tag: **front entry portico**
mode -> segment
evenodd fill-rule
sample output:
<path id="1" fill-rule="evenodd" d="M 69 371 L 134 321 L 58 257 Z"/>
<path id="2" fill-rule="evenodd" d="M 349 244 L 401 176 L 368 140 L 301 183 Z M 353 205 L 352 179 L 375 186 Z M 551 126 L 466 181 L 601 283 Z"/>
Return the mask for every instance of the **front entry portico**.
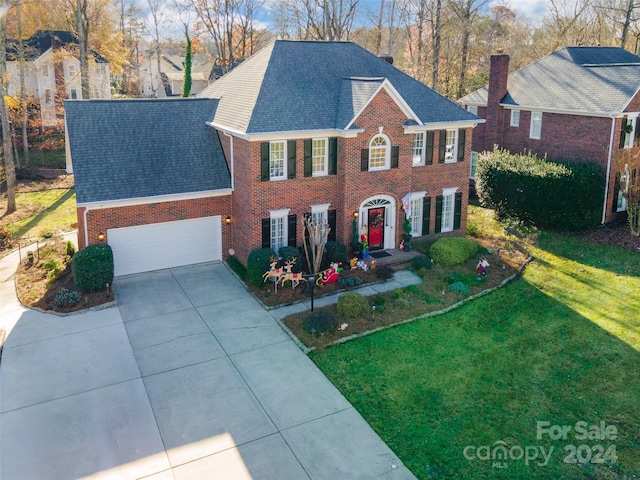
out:
<path id="1" fill-rule="evenodd" d="M 358 235 L 367 234 L 370 250 L 395 249 L 395 243 L 396 203 L 394 198 L 388 195 L 378 195 L 373 197 L 370 197 L 362 202 L 358 210 L 359 214 Z"/>

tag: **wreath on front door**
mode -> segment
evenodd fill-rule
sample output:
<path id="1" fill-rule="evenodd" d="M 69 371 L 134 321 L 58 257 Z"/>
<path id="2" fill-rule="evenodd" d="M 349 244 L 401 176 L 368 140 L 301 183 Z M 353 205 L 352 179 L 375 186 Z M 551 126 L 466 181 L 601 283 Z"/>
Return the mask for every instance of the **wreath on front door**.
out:
<path id="1" fill-rule="evenodd" d="M 373 218 L 370 224 L 370 227 L 377 228 L 381 228 L 383 225 L 383 218 L 382 214 L 378 213 L 376 213 Z"/>

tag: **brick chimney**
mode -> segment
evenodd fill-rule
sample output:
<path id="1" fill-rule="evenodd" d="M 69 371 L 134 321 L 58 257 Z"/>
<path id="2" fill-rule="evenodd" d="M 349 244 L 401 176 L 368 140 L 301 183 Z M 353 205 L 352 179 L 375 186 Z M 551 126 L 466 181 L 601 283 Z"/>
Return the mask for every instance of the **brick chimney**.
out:
<path id="1" fill-rule="evenodd" d="M 509 55 L 500 50 L 497 53 L 492 55 L 490 59 L 490 67 L 486 116 L 485 133 L 485 150 L 492 151 L 495 144 L 501 145 L 499 140 L 502 138 L 502 131 L 504 127 L 504 108 L 500 107 L 500 103 L 507 93 L 507 85 L 509 69 Z"/>

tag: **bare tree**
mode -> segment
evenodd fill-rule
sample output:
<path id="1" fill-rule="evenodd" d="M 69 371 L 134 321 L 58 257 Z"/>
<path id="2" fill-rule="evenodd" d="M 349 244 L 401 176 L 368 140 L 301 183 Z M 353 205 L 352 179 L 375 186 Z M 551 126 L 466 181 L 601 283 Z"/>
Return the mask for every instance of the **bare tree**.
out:
<path id="1" fill-rule="evenodd" d="M 161 67 L 162 47 L 162 29 L 165 23 L 165 12 L 162 0 L 147 0 L 147 5 L 149 8 L 149 17 L 147 21 L 146 28 L 148 34 L 151 38 L 151 42 L 152 50 L 155 55 L 157 74 L 156 82 L 151 81 L 151 88 L 157 96 L 157 91 L 164 88 L 164 83 L 162 77 Z"/>
<path id="2" fill-rule="evenodd" d="M 331 229 L 328 224 L 324 223 L 322 224 L 312 221 L 312 217 L 308 216 L 303 219 L 303 226 L 308 235 L 308 241 L 304 241 L 304 248 L 306 259 L 311 274 L 319 273 L 325 246 Z"/>
<path id="3" fill-rule="evenodd" d="M 30 166 L 30 158 L 28 136 L 28 112 L 27 97 L 25 85 L 25 54 L 22 28 L 21 5 L 20 1 L 16 1 L 16 17 L 18 33 L 17 46 L 18 54 L 20 86 L 19 93 L 21 115 L 22 139 L 23 150 L 25 166 Z"/>
<path id="4" fill-rule="evenodd" d="M 16 210 L 15 185 L 16 181 L 13 157 L 11 137 L 9 126 L 8 108 L 6 104 L 7 92 L 7 88 L 5 79 L 7 74 L 6 53 L 6 14 L 9 10 L 11 6 L 7 0 L 2 0 L 1 9 L 3 13 L 0 17 L 0 80 L 0 112 L 1 118 L 3 151 L 6 181 L 7 183 L 7 205 L 6 214 L 12 213 Z"/>

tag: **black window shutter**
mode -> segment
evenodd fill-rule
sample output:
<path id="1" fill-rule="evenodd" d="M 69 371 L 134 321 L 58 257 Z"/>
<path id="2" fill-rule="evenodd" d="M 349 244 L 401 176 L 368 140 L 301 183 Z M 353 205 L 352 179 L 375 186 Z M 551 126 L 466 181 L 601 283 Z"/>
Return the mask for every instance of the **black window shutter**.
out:
<path id="1" fill-rule="evenodd" d="M 327 215 L 327 223 L 331 230 L 330 231 L 327 240 L 335 242 L 336 240 L 336 210 L 328 210 Z"/>
<path id="2" fill-rule="evenodd" d="M 425 235 L 429 234 L 430 222 L 431 197 L 423 197 L 423 207 L 422 230 L 422 235 Z"/>
<path id="3" fill-rule="evenodd" d="M 290 179 L 294 179 L 296 176 L 296 140 L 292 140 L 287 142 L 288 165 L 287 170 L 289 180 Z"/>
<path id="4" fill-rule="evenodd" d="M 620 140 L 619 144 L 619 148 L 624 148 L 625 139 L 626 133 L 627 119 L 628 118 L 624 117 L 621 122 Z"/>
<path id="5" fill-rule="evenodd" d="M 303 227 L 304 233 L 304 241 L 308 246 L 309 244 L 309 233 L 307 229 Z M 311 213 L 304 213 L 303 216 L 304 219 L 308 219 L 311 217 Z"/>
<path id="6" fill-rule="evenodd" d="M 271 220 L 270 218 L 262 218 L 262 248 L 271 248 L 271 234 L 270 230 Z"/>
<path id="7" fill-rule="evenodd" d="M 368 171 L 369 161 L 369 149 L 362 149 L 361 152 L 361 171 Z"/>
<path id="8" fill-rule="evenodd" d="M 634 146 L 636 146 L 640 145 L 640 117 L 637 117 L 635 121 L 635 129 L 634 142 Z"/>
<path id="9" fill-rule="evenodd" d="M 460 161 L 464 161 L 465 155 L 465 144 L 466 130 L 464 129 L 459 129 L 458 132 L 458 144 L 457 161 L 462 162 Z"/>
<path id="10" fill-rule="evenodd" d="M 289 214 L 288 217 L 288 246 L 295 247 L 297 246 L 297 214 Z"/>
<path id="11" fill-rule="evenodd" d="M 337 147 L 338 139 L 334 137 L 329 139 L 329 160 L 328 171 L 329 175 L 337 175 Z"/>
<path id="12" fill-rule="evenodd" d="M 434 131 L 428 131 L 426 140 L 425 163 L 427 165 L 433 165 L 434 139 Z"/>
<path id="13" fill-rule="evenodd" d="M 610 210 L 614 213 L 617 212 L 617 206 L 620 188 L 620 175 L 619 172 L 616 176 L 614 186 L 613 193 L 612 210 Z"/>
<path id="14" fill-rule="evenodd" d="M 442 216 L 443 201 L 443 197 L 441 194 L 440 196 L 436 196 L 436 211 L 435 222 L 435 226 L 434 230 L 436 234 L 441 232 Z"/>
<path id="15" fill-rule="evenodd" d="M 309 139 L 304 141 L 304 176 L 307 177 L 312 176 L 312 141 L 313 140 Z"/>
<path id="16" fill-rule="evenodd" d="M 460 229 L 461 223 L 462 200 L 462 192 L 456 192 L 455 195 L 454 226 L 454 230 Z"/>
<path id="17" fill-rule="evenodd" d="M 369 149 L 367 148 L 363 148 L 360 152 L 360 171 L 365 172 L 370 169 L 369 168 Z"/>
<path id="18" fill-rule="evenodd" d="M 446 145 L 446 130 L 440 130 L 439 135 L 439 148 L 438 163 L 444 163 L 445 161 Z"/>
<path id="19" fill-rule="evenodd" d="M 391 147 L 391 168 L 398 168 L 399 152 L 399 145 L 395 145 Z"/>
<path id="20" fill-rule="evenodd" d="M 262 142 L 261 145 L 261 181 L 267 181 L 270 179 L 269 168 L 269 157 L 270 149 L 269 142 Z"/>

